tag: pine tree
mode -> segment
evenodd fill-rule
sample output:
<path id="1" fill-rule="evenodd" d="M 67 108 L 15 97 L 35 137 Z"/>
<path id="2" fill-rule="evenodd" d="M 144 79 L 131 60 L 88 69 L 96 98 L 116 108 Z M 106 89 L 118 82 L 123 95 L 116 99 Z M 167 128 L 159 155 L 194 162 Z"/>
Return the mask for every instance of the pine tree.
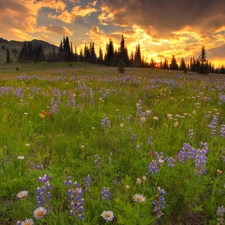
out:
<path id="1" fill-rule="evenodd" d="M 141 59 L 141 54 L 140 45 L 139 43 L 136 47 L 136 49 L 134 59 L 134 65 L 137 67 L 141 67 L 142 62 Z"/>
<path id="2" fill-rule="evenodd" d="M 207 74 L 209 71 L 208 72 L 208 67 L 206 57 L 207 59 L 206 55 L 206 51 L 204 46 L 202 46 L 202 49 L 199 61 L 200 61 L 199 73 L 203 74 Z"/>
<path id="3" fill-rule="evenodd" d="M 179 69 L 183 71 L 187 71 L 187 68 L 184 58 L 181 59 L 180 68 Z"/>
<path id="4" fill-rule="evenodd" d="M 165 57 L 164 62 L 162 66 L 162 69 L 167 69 L 165 70 L 169 69 L 168 61 Z"/>
<path id="5" fill-rule="evenodd" d="M 125 46 L 125 41 L 123 36 L 123 34 L 121 38 L 120 47 L 118 53 L 118 61 L 121 62 L 121 59 L 125 65 L 125 66 L 129 66 L 129 60 L 127 48 Z"/>
<path id="6" fill-rule="evenodd" d="M 7 47 L 6 58 L 6 63 L 11 63 L 10 55 L 9 50 Z"/>
<path id="7" fill-rule="evenodd" d="M 103 62 L 103 53 L 101 48 L 100 46 L 99 51 L 98 63 L 100 66 Z"/>
<path id="8" fill-rule="evenodd" d="M 175 56 L 173 55 L 171 60 L 170 69 L 173 70 L 178 70 L 178 66 Z"/>
<path id="9" fill-rule="evenodd" d="M 111 39 L 110 38 L 109 43 L 108 45 L 107 43 L 106 50 L 105 60 L 104 60 L 106 65 L 111 66 L 115 66 L 116 64 L 114 49 L 113 43 Z"/>

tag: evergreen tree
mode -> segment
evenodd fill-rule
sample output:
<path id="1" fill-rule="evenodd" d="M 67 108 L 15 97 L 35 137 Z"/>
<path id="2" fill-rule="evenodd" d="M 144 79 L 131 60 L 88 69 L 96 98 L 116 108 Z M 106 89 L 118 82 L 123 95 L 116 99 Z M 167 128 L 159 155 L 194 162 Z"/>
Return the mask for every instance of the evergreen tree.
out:
<path id="1" fill-rule="evenodd" d="M 95 51 L 94 42 L 90 43 L 90 49 L 89 47 L 90 57 L 90 63 L 92 63 L 96 64 L 97 62 L 97 57 Z"/>
<path id="2" fill-rule="evenodd" d="M 178 70 L 178 66 L 175 56 L 173 55 L 171 60 L 170 69 L 173 70 Z"/>
<path id="3" fill-rule="evenodd" d="M 79 56 L 78 55 L 76 46 L 75 45 L 75 50 L 74 57 L 73 57 L 75 62 L 78 62 L 79 60 Z"/>
<path id="4" fill-rule="evenodd" d="M 220 70 L 220 74 L 225 74 L 225 69 L 223 65 L 223 63 Z"/>
<path id="5" fill-rule="evenodd" d="M 133 50 L 131 53 L 129 62 L 130 66 L 134 66 L 134 55 Z"/>
<path id="6" fill-rule="evenodd" d="M 9 50 L 7 47 L 6 58 L 6 63 L 11 63 L 10 55 Z"/>
<path id="7" fill-rule="evenodd" d="M 162 69 L 167 69 L 165 70 L 169 69 L 168 61 L 165 57 L 164 62 L 162 66 Z"/>
<path id="8" fill-rule="evenodd" d="M 125 46 L 125 41 L 123 36 L 123 34 L 121 38 L 120 47 L 118 53 L 118 61 L 121 62 L 121 59 L 125 65 L 125 66 L 129 66 L 129 60 L 127 48 Z"/>
<path id="9" fill-rule="evenodd" d="M 113 43 L 111 39 L 110 38 L 108 45 L 107 43 L 106 49 L 105 60 L 104 60 L 106 65 L 110 66 L 114 66 L 116 65 L 116 61 L 115 56 Z"/>
<path id="10" fill-rule="evenodd" d="M 83 49 L 81 47 L 79 57 L 79 61 L 83 62 L 84 60 Z"/>
<path id="11" fill-rule="evenodd" d="M 61 40 L 58 53 L 58 59 L 59 61 L 63 61 L 63 44 Z"/>
<path id="12" fill-rule="evenodd" d="M 155 68 L 155 66 L 156 66 L 154 61 L 152 57 L 150 61 L 150 66 L 149 64 L 150 68 Z"/>
<path id="13" fill-rule="evenodd" d="M 202 46 L 202 49 L 199 61 L 200 61 L 199 72 L 199 73 L 203 74 L 207 74 L 209 71 L 208 72 L 208 67 L 206 57 L 206 51 L 204 46 Z"/>
<path id="14" fill-rule="evenodd" d="M 139 43 L 136 47 L 136 49 L 134 59 L 134 65 L 137 67 L 141 67 L 142 62 L 141 59 L 141 54 L 140 45 Z"/>
<path id="15" fill-rule="evenodd" d="M 99 51 L 98 63 L 100 66 L 103 62 L 103 53 L 101 48 L 100 46 Z"/>
<path id="16" fill-rule="evenodd" d="M 186 71 L 187 69 L 187 68 L 184 58 L 181 59 L 180 68 L 179 69 L 183 71 Z"/>

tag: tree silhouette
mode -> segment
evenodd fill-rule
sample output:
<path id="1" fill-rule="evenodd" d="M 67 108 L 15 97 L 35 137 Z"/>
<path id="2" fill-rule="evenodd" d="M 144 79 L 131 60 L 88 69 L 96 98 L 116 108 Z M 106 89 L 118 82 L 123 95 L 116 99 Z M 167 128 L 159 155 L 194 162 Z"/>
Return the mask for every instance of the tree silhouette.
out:
<path id="1" fill-rule="evenodd" d="M 6 58 L 6 63 L 11 63 L 10 55 L 9 50 L 7 47 Z"/>
<path id="2" fill-rule="evenodd" d="M 140 45 L 139 43 L 136 47 L 136 49 L 134 59 L 134 66 L 137 67 L 141 67 L 142 62 L 141 61 L 141 54 Z"/>
<path id="3" fill-rule="evenodd" d="M 175 56 L 173 55 L 171 60 L 170 69 L 173 70 L 178 70 L 178 66 Z"/>
<path id="4" fill-rule="evenodd" d="M 104 62 L 105 60 L 105 65 L 111 66 L 115 66 L 116 65 L 116 61 L 115 56 L 113 43 L 111 39 L 110 38 L 108 45 L 107 43 L 106 50 L 105 58 Z"/>
<path id="5" fill-rule="evenodd" d="M 120 63 L 122 59 L 124 65 L 127 66 L 129 66 L 129 62 L 128 51 L 126 47 L 125 46 L 125 41 L 123 35 L 122 35 L 119 49 L 118 54 L 118 60 Z"/>
<path id="6" fill-rule="evenodd" d="M 199 61 L 200 61 L 199 72 L 199 73 L 203 74 L 207 74 L 209 72 L 208 69 L 208 63 L 206 59 L 206 51 L 204 46 L 202 46 L 202 49 Z"/>

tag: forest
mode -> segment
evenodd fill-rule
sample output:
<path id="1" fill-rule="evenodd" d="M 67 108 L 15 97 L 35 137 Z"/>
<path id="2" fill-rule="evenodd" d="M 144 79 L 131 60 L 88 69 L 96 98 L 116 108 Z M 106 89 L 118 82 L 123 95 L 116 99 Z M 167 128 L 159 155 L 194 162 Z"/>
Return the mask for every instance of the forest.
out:
<path id="1" fill-rule="evenodd" d="M 62 39 L 58 48 L 53 47 L 52 51 L 47 55 L 44 54 L 43 48 L 41 44 L 34 45 L 30 42 L 24 42 L 23 46 L 19 53 L 17 58 L 17 62 L 21 63 L 38 62 L 44 61 L 53 62 L 84 62 L 101 65 L 110 66 L 117 66 L 121 68 L 128 67 L 151 68 L 169 70 L 180 70 L 186 72 L 196 72 L 201 74 L 214 73 L 225 74 L 225 69 L 223 64 L 220 68 L 215 68 L 213 64 L 207 60 L 206 51 L 206 47 L 202 45 L 200 49 L 201 53 L 199 57 L 192 56 L 189 62 L 183 58 L 178 62 L 175 55 L 171 55 L 171 59 L 165 58 L 160 60 L 160 62 L 156 62 L 153 58 L 148 62 L 142 57 L 140 44 L 137 44 L 136 47 L 135 52 L 131 51 L 129 52 L 126 46 L 124 37 L 122 35 L 119 48 L 117 50 L 114 46 L 112 39 L 110 38 L 103 55 L 103 51 L 100 47 L 97 55 L 94 42 L 91 42 L 89 46 L 85 44 L 84 48 L 81 48 L 79 53 L 77 52 L 77 48 L 72 46 L 72 42 L 69 41 L 69 37 L 67 36 Z M 6 64 L 11 62 L 9 50 L 7 48 L 6 59 Z M 119 71 L 125 71 L 123 69 Z"/>

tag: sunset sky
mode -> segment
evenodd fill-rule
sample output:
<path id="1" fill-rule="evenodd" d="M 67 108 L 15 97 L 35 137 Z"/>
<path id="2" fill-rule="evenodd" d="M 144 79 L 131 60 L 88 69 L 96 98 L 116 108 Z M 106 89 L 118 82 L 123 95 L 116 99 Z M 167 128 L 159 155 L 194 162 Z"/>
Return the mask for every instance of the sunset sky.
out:
<path id="1" fill-rule="evenodd" d="M 217 66 L 225 64 L 225 0 L 117 0 L 0 0 L 0 37 L 10 40 L 28 41 L 34 39 L 40 39 L 54 44 L 58 46 L 63 36 L 68 36 L 73 45 L 77 47 L 78 52 L 81 47 L 83 48 L 85 43 L 89 45 L 91 41 L 95 43 L 96 52 L 97 54 L 100 46 L 104 52 L 107 43 L 112 39 L 115 49 L 119 46 L 121 35 L 123 35 L 130 54 L 131 50 L 135 51 L 135 46 L 140 42 L 142 55 L 148 60 L 152 59 L 157 60 L 167 58 L 170 60 L 174 54 L 178 61 L 183 57 L 189 62 L 191 56 L 199 57 L 201 50 L 201 46 L 205 45 L 208 60 L 212 62 Z"/>

